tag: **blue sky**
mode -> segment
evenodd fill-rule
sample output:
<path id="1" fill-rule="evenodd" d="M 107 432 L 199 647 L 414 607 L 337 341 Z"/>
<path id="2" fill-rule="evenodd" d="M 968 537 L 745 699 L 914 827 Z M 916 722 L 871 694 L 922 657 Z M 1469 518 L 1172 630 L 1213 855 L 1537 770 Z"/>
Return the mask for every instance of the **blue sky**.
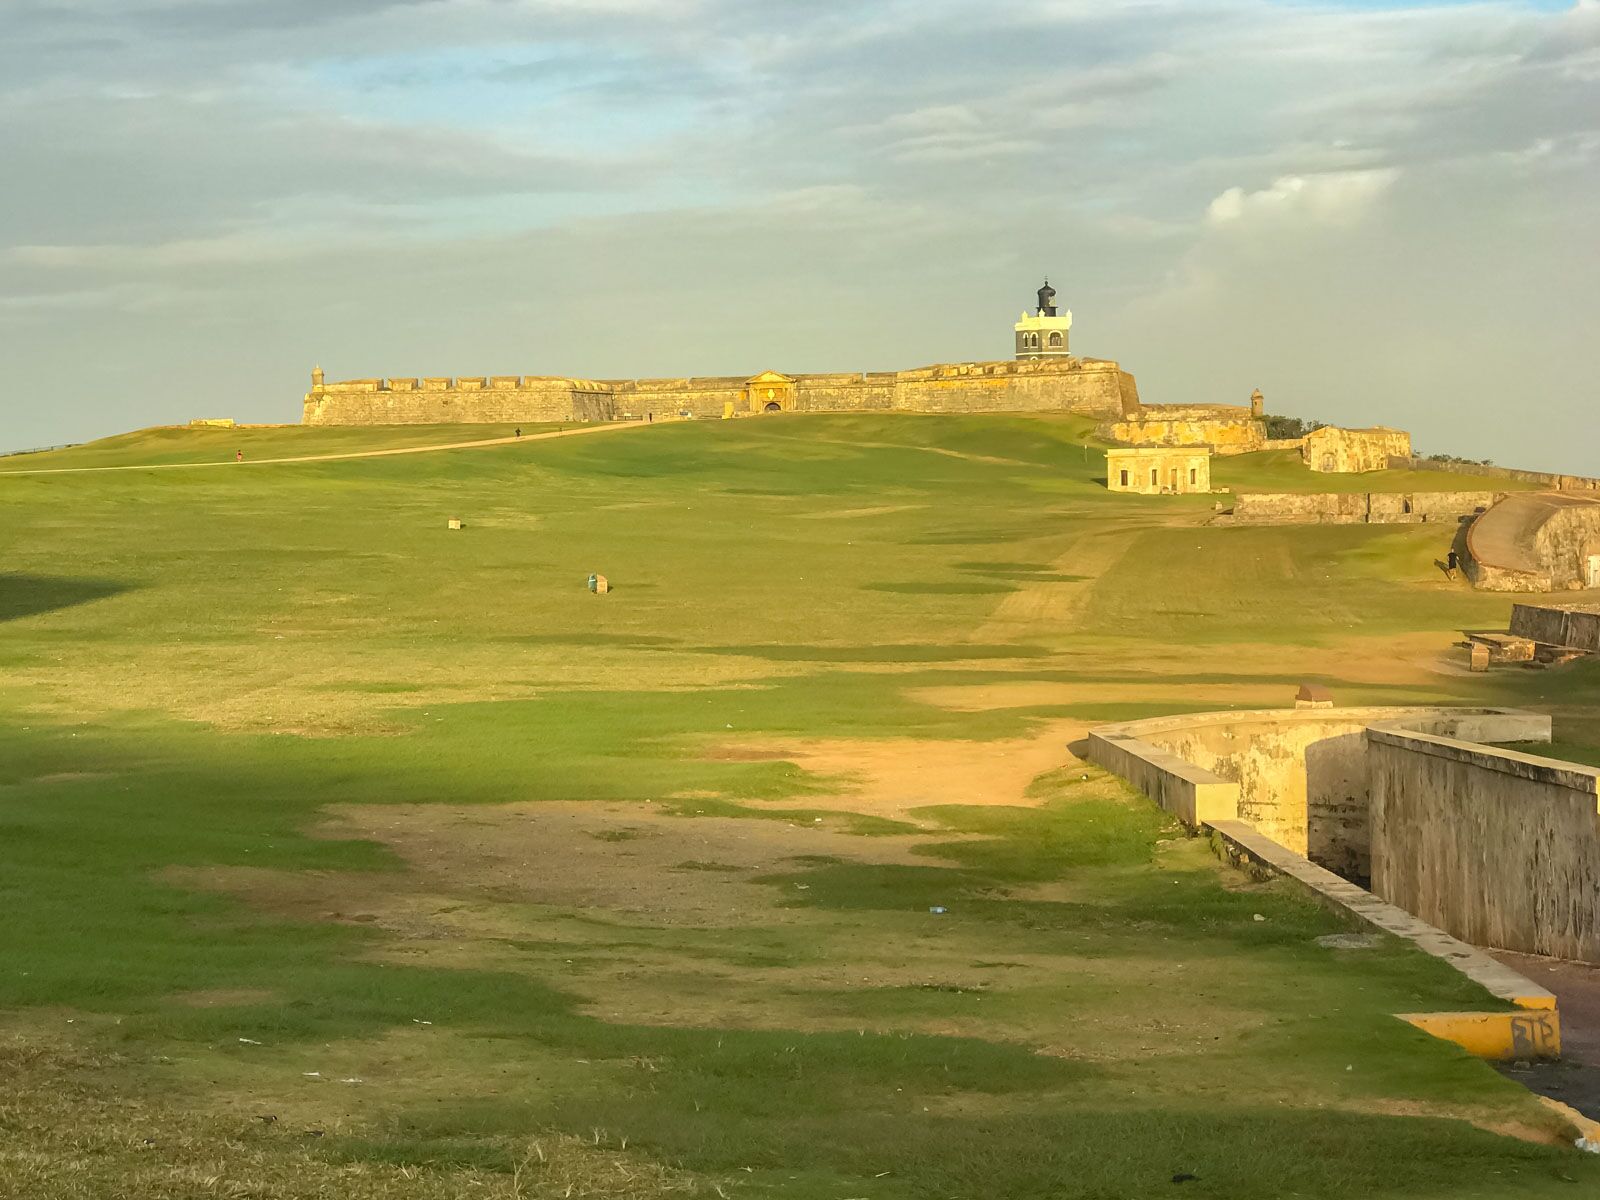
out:
<path id="1" fill-rule="evenodd" d="M 768 0 L 8 0 L 0 6 L 0 153 L 8 202 L 0 206 L 0 354 L 14 388 L 0 403 L 0 449 L 43 445 L 203 415 L 293 421 L 313 362 L 335 377 L 506 373 L 602 376 L 889 368 L 1007 354 L 1010 325 L 1046 270 L 1075 314 L 1075 348 L 1124 362 L 1150 402 L 1240 401 L 1260 386 L 1274 409 L 1344 423 L 1406 425 L 1425 449 L 1600 473 L 1595 449 L 1571 431 L 1600 427 L 1587 349 L 1597 304 L 1600 168 L 1600 0 L 1417 5 L 1209 0 L 1046 0 L 1002 9 L 979 0 Z"/>

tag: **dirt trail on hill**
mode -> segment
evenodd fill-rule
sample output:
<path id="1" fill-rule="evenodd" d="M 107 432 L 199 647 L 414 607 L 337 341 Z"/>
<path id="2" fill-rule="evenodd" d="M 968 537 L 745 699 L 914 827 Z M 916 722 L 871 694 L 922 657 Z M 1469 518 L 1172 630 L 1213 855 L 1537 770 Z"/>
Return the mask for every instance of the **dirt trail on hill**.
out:
<path id="1" fill-rule="evenodd" d="M 283 457 L 238 461 L 226 459 L 215 462 L 140 464 L 86 467 L 33 468 L 20 470 L 0 470 L 0 476 L 22 476 L 54 474 L 257 466 L 386 457 L 451 450 L 505 445 L 650 427 L 654 424 L 669 424 L 663 421 L 651 423 L 638 422 L 601 424 L 533 434 L 467 441 L 326 454 Z"/>
<path id="2" fill-rule="evenodd" d="M 1056 574 L 1076 577 L 1066 580 L 1029 583 L 1001 600 L 987 621 L 971 635 L 971 641 L 982 642 L 1015 635 L 1020 628 L 1036 628 L 1042 624 L 1059 629 L 1081 610 L 1094 586 L 1124 557 L 1137 539 L 1138 529 L 1118 523 L 1093 528 L 1050 564 Z"/>
<path id="3" fill-rule="evenodd" d="M 800 802 L 821 807 L 915 821 L 917 808 L 938 805 L 1033 805 L 1025 792 L 1036 776 L 1078 761 L 1066 748 L 1087 731 L 1078 721 L 1049 721 L 1029 736 L 995 741 L 971 741 L 903 738 L 875 740 L 836 739 L 774 740 L 712 749 L 706 757 L 720 759 L 754 755 L 793 762 L 806 770 L 837 781 L 826 797 Z M 967 702 L 988 709 L 983 688 L 972 688 Z M 774 807 L 793 808 L 795 801 L 784 801 Z M 764 807 L 763 801 L 746 801 L 752 807 Z"/>

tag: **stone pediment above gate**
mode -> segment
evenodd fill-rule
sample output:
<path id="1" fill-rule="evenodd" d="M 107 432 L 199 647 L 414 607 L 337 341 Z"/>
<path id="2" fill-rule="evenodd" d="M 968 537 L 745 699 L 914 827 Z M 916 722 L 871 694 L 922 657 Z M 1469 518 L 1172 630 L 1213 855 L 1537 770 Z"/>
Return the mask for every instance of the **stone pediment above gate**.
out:
<path id="1" fill-rule="evenodd" d="M 749 379 L 746 384 L 753 386 L 769 386 L 781 384 L 790 384 L 794 382 L 793 378 L 771 370 L 761 373 Z"/>

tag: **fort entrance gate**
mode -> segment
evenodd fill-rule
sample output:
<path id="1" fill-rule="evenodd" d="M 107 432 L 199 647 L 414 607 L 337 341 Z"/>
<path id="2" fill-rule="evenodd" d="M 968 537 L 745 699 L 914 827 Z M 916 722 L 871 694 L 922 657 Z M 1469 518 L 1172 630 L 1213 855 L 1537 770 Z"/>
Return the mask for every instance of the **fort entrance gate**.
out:
<path id="1" fill-rule="evenodd" d="M 792 378 L 773 371 L 766 371 L 748 380 L 745 390 L 748 411 L 757 413 L 766 412 L 795 411 L 795 382 Z"/>

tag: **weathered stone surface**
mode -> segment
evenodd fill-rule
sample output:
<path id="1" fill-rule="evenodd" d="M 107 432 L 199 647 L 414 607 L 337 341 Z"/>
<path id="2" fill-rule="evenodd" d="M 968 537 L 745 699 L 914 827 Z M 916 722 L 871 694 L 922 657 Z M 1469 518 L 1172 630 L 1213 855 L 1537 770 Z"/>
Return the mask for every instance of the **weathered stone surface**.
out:
<path id="1" fill-rule="evenodd" d="M 1142 405 L 1137 412 L 1130 413 L 1121 420 L 1104 425 L 1097 432 L 1107 440 L 1131 446 L 1205 447 L 1220 455 L 1239 454 L 1263 449 L 1266 445 L 1265 423 L 1249 408 L 1234 406 L 1189 405 Z"/>
<path id="2" fill-rule="evenodd" d="M 1371 777 L 1372 875 L 1375 893 L 1473 944 L 1600 963 L 1600 769 L 1475 744 L 1470 731 L 1447 727 L 1421 731 L 1382 725 L 1367 731 Z"/>
<path id="3" fill-rule="evenodd" d="M 1391 457 L 1409 457 L 1411 453 L 1410 435 L 1403 431 L 1385 428 L 1348 429 L 1329 426 L 1314 430 L 1303 439 L 1301 448 L 1303 461 L 1314 472 L 1357 473 L 1387 469 Z"/>
<path id="4" fill-rule="evenodd" d="M 1520 592 L 1547 592 L 1570 587 L 1600 587 L 1600 496 L 1579 492 L 1511 493 L 1477 518 L 1467 530 L 1467 574 L 1476 587 L 1485 590 Z"/>
<path id="5" fill-rule="evenodd" d="M 1210 450 L 1203 448 L 1142 447 L 1138 448 L 1114 448 L 1106 452 L 1108 490 L 1115 492 L 1132 492 L 1142 494 L 1210 493 Z"/>
<path id="6" fill-rule="evenodd" d="M 1506 494 L 1492 492 L 1419 492 L 1411 493 L 1241 493 L 1235 497 L 1233 513 L 1237 524 L 1411 524 L 1425 522 L 1457 523 L 1464 518 L 1487 509 Z"/>
<path id="7" fill-rule="evenodd" d="M 774 411 L 1073 412 L 1108 420 L 1139 409 L 1136 382 L 1114 362 L 1070 357 L 1052 359 L 942 364 L 900 372 L 787 375 L 770 371 L 754 377 L 703 377 L 596 381 L 557 377 L 495 377 L 491 379 L 358 380 L 332 383 L 315 382 L 305 398 L 303 420 L 307 425 L 558 422 L 679 414 L 703 418 Z"/>
<path id="8" fill-rule="evenodd" d="M 1508 709 L 1401 708 L 1365 707 L 1310 710 L 1267 710 L 1205 713 L 1153 719 L 1093 730 L 1089 740 L 1091 760 L 1121 775 L 1166 807 L 1170 799 L 1181 807 L 1168 809 L 1193 826 L 1182 808 L 1248 821 L 1276 843 L 1354 879 L 1369 875 L 1370 842 L 1365 728 L 1379 721 L 1392 721 L 1430 732 L 1444 727 L 1472 740 L 1550 740 L 1550 718 Z M 1225 794 L 1216 787 L 1224 782 L 1234 789 Z"/>
<path id="9" fill-rule="evenodd" d="M 1521 638 L 1548 645 L 1572 647 L 1600 654 L 1600 604 L 1518 604 L 1513 605 L 1510 626 L 1511 633 Z"/>

